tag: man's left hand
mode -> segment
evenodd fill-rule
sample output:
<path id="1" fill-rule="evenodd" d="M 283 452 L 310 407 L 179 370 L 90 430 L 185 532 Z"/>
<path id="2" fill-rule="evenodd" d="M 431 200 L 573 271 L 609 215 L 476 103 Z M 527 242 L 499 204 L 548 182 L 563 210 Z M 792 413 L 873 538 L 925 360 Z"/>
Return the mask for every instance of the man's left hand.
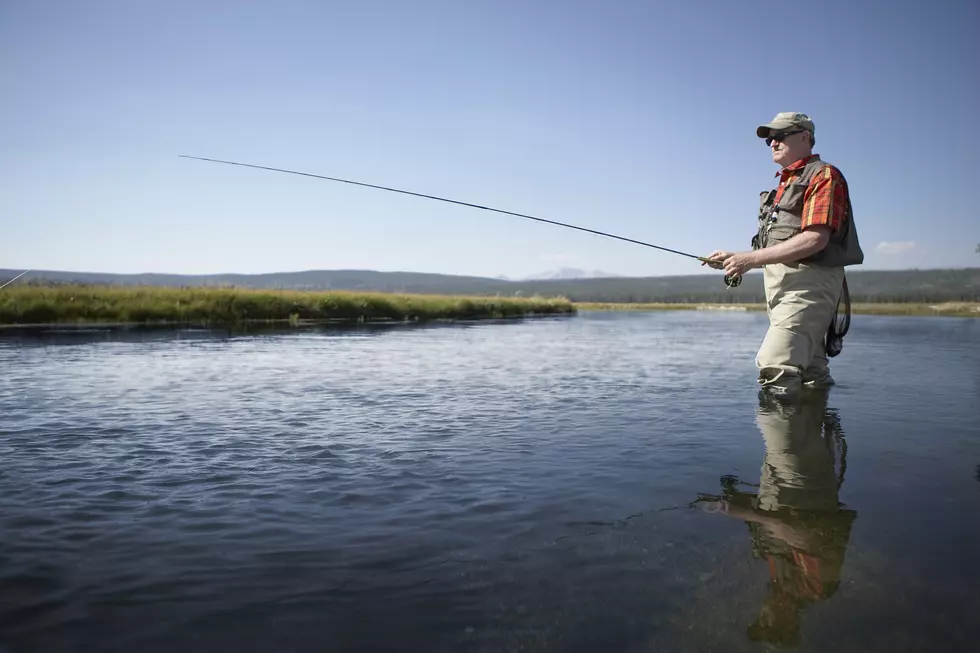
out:
<path id="1" fill-rule="evenodd" d="M 746 272 L 757 267 L 760 267 L 753 252 L 746 252 L 744 253 L 737 253 L 732 255 L 725 260 L 724 269 L 727 276 L 742 276 Z"/>

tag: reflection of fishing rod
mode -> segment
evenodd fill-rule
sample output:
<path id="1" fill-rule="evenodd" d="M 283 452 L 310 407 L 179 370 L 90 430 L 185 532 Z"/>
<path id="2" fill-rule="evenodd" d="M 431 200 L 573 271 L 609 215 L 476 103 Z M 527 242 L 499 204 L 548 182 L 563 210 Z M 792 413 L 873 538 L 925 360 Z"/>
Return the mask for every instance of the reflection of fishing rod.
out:
<path id="1" fill-rule="evenodd" d="M 419 193 L 360 182 L 277 168 L 185 155 L 178 155 L 179 157 L 254 168 L 299 175 L 357 185 L 400 193 L 482 209 L 584 231 L 598 235 L 625 241 L 699 260 L 706 263 L 710 262 L 717 263 L 706 258 L 644 242 L 586 228 L 495 208 Z M 742 280 L 740 276 L 727 276 L 723 279 L 729 288 L 738 286 Z"/>
<path id="2" fill-rule="evenodd" d="M 28 269 L 2 285 L 0 285 L 0 290 L 13 283 L 32 270 Z"/>

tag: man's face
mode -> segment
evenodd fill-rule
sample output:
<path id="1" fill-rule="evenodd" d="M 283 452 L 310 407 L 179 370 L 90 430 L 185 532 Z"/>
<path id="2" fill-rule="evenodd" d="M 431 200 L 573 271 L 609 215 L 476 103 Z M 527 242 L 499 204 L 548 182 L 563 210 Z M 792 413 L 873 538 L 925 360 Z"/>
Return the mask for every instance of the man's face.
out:
<path id="1" fill-rule="evenodd" d="M 783 167 L 788 165 L 811 154 L 808 134 L 798 128 L 791 128 L 783 131 L 772 131 L 766 143 L 771 147 L 773 162 Z"/>

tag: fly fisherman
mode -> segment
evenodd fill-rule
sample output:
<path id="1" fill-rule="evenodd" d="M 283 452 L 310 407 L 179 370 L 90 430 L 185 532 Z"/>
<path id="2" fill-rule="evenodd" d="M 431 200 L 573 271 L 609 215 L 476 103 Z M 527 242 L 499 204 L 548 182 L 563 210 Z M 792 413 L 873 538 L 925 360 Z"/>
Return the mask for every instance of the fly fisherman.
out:
<path id="1" fill-rule="evenodd" d="M 761 193 L 757 235 L 752 240 L 752 251 L 734 253 L 716 250 L 708 258 L 718 262 L 707 264 L 730 275 L 741 275 L 751 269 L 762 267 L 769 321 L 769 327 L 755 360 L 759 371 L 758 383 L 776 395 L 794 395 L 803 387 L 827 387 L 834 383 L 828 368 L 828 356 L 839 354 L 843 332 L 835 333 L 838 304 L 846 290 L 844 266 L 862 263 L 864 258 L 853 221 L 851 204 L 846 181 L 839 170 L 811 152 L 815 143 L 814 124 L 806 114 L 782 111 L 770 123 L 757 127 L 757 134 L 771 149 L 773 162 L 780 166 L 778 187 Z"/>

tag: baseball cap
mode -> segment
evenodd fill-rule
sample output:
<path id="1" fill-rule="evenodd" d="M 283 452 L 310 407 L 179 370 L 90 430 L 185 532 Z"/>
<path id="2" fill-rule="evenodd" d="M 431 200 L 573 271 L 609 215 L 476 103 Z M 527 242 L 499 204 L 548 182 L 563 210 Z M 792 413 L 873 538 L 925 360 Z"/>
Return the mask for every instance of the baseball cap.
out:
<path id="1" fill-rule="evenodd" d="M 757 136 L 761 138 L 768 138 L 771 131 L 785 131 L 794 128 L 801 128 L 813 133 L 815 132 L 814 124 L 808 115 L 798 112 L 779 112 L 770 123 L 762 125 L 757 128 Z"/>

